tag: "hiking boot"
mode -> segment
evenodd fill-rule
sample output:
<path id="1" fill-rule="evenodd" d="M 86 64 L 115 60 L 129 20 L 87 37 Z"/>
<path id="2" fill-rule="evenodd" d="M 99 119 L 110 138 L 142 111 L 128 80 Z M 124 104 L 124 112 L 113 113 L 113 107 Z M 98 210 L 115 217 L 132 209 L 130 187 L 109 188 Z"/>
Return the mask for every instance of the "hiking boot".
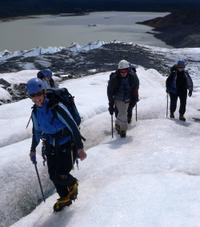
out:
<path id="1" fill-rule="evenodd" d="M 120 134 L 120 126 L 117 124 L 115 124 L 115 128 L 118 134 Z"/>
<path id="2" fill-rule="evenodd" d="M 57 198 L 57 202 L 54 204 L 53 208 L 55 212 L 61 211 L 65 206 L 69 206 L 73 203 L 72 202 L 70 198 L 69 193 L 67 196 L 61 197 L 58 199 Z"/>
<path id="3" fill-rule="evenodd" d="M 76 178 L 74 182 L 69 188 L 69 194 L 68 194 L 70 198 L 70 200 L 76 200 L 77 199 L 78 191 L 78 182 Z"/>
<path id="4" fill-rule="evenodd" d="M 170 113 L 170 118 L 175 118 L 174 113 Z"/>
<path id="5" fill-rule="evenodd" d="M 120 134 L 121 138 L 125 138 L 126 136 L 126 131 L 122 131 L 124 130 L 120 131 Z"/>
<path id="6" fill-rule="evenodd" d="M 186 117 L 185 119 L 184 115 L 180 115 L 179 118 L 179 120 L 184 121 L 186 121 Z"/>

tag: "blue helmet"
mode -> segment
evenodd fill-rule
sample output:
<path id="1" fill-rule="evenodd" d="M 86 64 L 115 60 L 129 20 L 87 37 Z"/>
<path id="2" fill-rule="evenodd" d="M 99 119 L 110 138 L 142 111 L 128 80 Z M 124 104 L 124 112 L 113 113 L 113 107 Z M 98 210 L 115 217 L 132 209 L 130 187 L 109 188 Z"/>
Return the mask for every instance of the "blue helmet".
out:
<path id="1" fill-rule="evenodd" d="M 185 66 L 185 62 L 183 60 L 179 60 L 177 63 L 177 67 L 181 67 L 184 68 Z"/>
<path id="2" fill-rule="evenodd" d="M 27 92 L 29 96 L 30 94 L 30 96 L 38 93 L 45 89 L 45 88 L 44 84 L 42 80 L 38 78 L 34 78 L 30 79 L 27 83 Z"/>
<path id="3" fill-rule="evenodd" d="M 41 79 L 48 78 L 48 79 L 52 78 L 53 73 L 52 72 L 50 69 L 42 69 L 44 70 L 40 70 L 37 74 L 37 77 Z"/>

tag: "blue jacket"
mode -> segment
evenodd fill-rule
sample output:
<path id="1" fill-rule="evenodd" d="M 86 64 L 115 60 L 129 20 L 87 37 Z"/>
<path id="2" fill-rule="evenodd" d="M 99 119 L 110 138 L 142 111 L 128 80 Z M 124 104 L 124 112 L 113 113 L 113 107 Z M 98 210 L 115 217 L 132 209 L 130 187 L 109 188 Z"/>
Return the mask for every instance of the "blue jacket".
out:
<path id="1" fill-rule="evenodd" d="M 33 125 L 33 133 L 32 140 L 31 151 L 34 151 L 42 138 L 46 139 L 48 143 L 53 145 L 55 136 L 59 134 L 60 132 L 65 131 L 64 135 L 63 136 L 56 139 L 56 143 L 60 145 L 69 142 L 73 142 L 75 145 L 77 149 L 82 148 L 83 148 L 83 144 L 81 140 L 81 137 L 79 129 L 76 123 L 67 108 L 61 103 L 56 103 L 56 105 L 50 105 L 50 103 L 49 99 L 45 98 L 44 105 L 43 103 L 42 107 L 37 107 L 35 104 L 33 107 L 32 116 L 31 114 Z"/>

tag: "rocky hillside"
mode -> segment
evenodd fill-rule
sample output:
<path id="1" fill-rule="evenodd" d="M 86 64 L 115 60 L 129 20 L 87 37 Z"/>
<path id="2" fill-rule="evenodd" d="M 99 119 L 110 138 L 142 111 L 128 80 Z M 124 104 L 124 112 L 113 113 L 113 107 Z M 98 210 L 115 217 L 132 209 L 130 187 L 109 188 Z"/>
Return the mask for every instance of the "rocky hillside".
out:
<path id="1" fill-rule="evenodd" d="M 43 68 L 48 66 L 55 74 L 55 76 L 59 77 L 59 81 L 68 79 L 81 77 L 99 72 L 110 71 L 114 70 L 117 66 L 118 62 L 122 59 L 126 59 L 132 63 L 136 65 L 141 65 L 147 68 L 154 68 L 161 72 L 165 72 L 167 69 L 163 62 L 163 60 L 143 47 L 138 45 L 134 45 L 123 43 L 108 43 L 96 49 L 92 49 L 88 51 L 82 51 L 78 53 L 72 51 L 67 48 L 52 54 L 52 53 L 41 54 L 34 56 L 28 56 L 24 54 L 17 56 L 9 58 L 6 60 L 0 60 L 0 74 L 12 72 L 16 72 L 27 69 L 27 67 L 31 65 L 31 69 L 35 69 L 39 70 Z M 11 96 L 12 96 L 12 100 L 8 100 L 8 102 L 12 101 L 16 101 L 26 97 L 25 86 L 26 85 L 22 83 L 18 84 L 12 84 L 8 83 L 5 79 L 0 78 L 0 86 L 8 91 Z M 4 103 L 4 101 L 0 99 L 0 104 Z M 61 75 L 68 75 L 67 77 L 59 76 Z"/>
<path id="2" fill-rule="evenodd" d="M 200 47 L 200 10 L 198 7 L 197 9 L 178 11 L 172 13 L 162 18 L 157 18 L 150 20 L 142 22 L 142 24 L 143 24 L 154 27 L 154 35 L 165 42 L 169 45 L 179 48 L 182 47 Z"/>

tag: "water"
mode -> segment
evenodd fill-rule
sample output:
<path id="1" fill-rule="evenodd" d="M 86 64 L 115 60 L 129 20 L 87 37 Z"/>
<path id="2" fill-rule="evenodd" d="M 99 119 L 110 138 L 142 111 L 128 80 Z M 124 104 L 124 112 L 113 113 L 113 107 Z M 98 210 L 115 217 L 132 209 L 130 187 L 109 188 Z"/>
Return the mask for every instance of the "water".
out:
<path id="1" fill-rule="evenodd" d="M 163 47 L 170 47 L 153 36 L 153 35 L 146 33 L 152 31 L 151 27 L 136 24 L 136 22 L 150 19 L 166 15 L 168 13 L 142 12 L 96 12 L 86 15 L 79 16 L 55 15 L 47 15 L 23 18 L 4 22 L 0 22 L 0 52 L 6 49 L 11 51 L 29 49 L 40 46 L 45 48 L 51 46 L 63 46 L 68 47 L 74 42 L 81 44 L 86 44 L 89 42 L 99 40 L 110 41 L 117 40 L 127 42 L 131 42 L 140 44 L 144 44 Z"/>

